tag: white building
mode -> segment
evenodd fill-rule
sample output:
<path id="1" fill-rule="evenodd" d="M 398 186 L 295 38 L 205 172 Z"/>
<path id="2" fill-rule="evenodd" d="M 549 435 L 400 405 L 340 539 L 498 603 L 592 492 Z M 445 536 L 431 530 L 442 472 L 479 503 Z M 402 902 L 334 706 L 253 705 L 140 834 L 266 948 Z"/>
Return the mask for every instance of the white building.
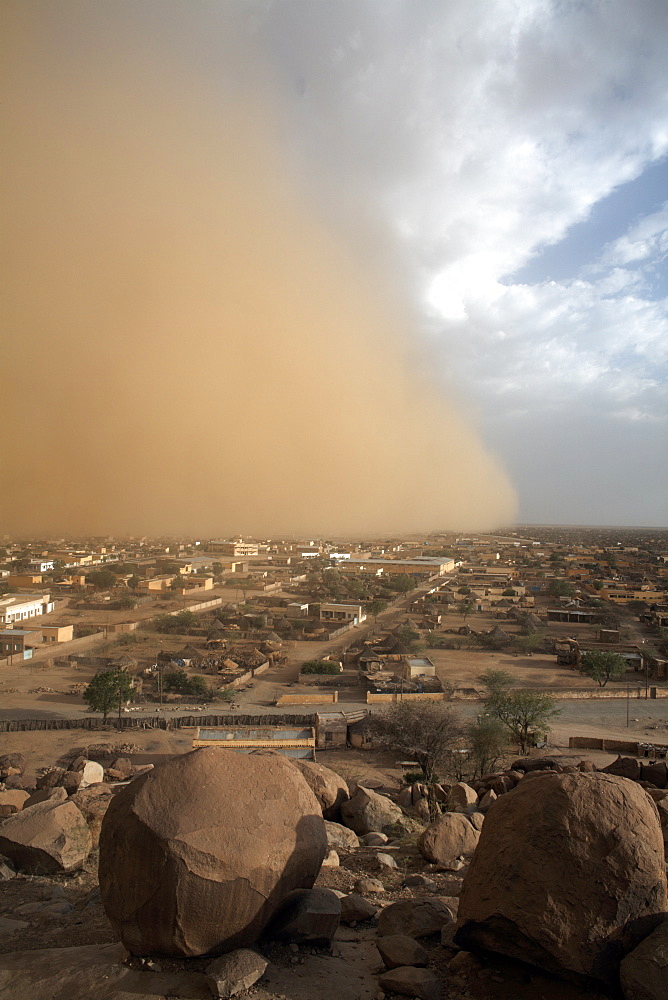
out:
<path id="1" fill-rule="evenodd" d="M 343 624 L 351 621 L 358 624 L 366 620 L 366 615 L 361 604 L 322 603 L 320 607 L 320 620 L 325 621 L 339 622 Z"/>
<path id="2" fill-rule="evenodd" d="M 55 607 L 55 602 L 51 601 L 50 594 L 35 595 L 15 594 L 6 594 L 0 600 L 0 624 L 8 625 L 31 618 L 51 613 Z"/>
<path id="3" fill-rule="evenodd" d="M 54 570 L 54 560 L 49 560 L 35 559 L 30 562 L 28 566 L 28 571 L 32 573 L 42 573 Z"/>

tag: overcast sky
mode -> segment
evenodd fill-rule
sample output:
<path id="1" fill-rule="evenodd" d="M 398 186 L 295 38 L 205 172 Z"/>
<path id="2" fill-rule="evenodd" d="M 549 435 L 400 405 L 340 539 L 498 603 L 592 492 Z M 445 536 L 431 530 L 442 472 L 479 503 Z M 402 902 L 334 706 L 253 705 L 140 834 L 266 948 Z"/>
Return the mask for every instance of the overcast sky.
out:
<path id="1" fill-rule="evenodd" d="M 668 211 L 668 6 L 664 0 L 610 0 L 587 3 L 552 0 L 398 0 L 311 3 L 307 1 L 269 4 L 260 32 L 281 89 L 285 139 L 300 156 L 306 183 L 352 234 L 361 218 L 392 244 L 416 304 L 429 360 L 472 408 L 484 438 L 504 460 L 520 495 L 520 520 L 550 522 L 666 525 L 666 374 Z"/>
<path id="2" fill-rule="evenodd" d="M 35 107 L 46 108 L 51 74 L 64 128 L 77 116 L 76 73 L 86 84 L 80 100 L 118 115 L 113 96 L 127 108 L 128 130 L 114 120 L 112 132 L 131 148 L 153 140 L 141 117 L 155 104 L 162 129 L 170 125 L 159 95 L 150 89 L 163 78 L 195 104 L 226 130 L 222 106 L 238 97 L 246 115 L 256 96 L 284 171 L 324 230 L 332 233 L 372 294 L 411 319 L 404 364 L 436 382 L 504 467 L 519 497 L 518 520 L 536 523 L 666 525 L 666 375 L 668 211 L 668 3 L 664 0 L 311 0 L 138 0 L 130 4 L 64 0 L 54 5 L 22 0 L 7 6 L 9 25 L 34 62 L 18 59 L 14 86 L 27 93 L 31 76 L 43 75 Z M 175 141 L 196 160 L 198 122 L 190 135 L 180 106 L 174 112 Z M 146 89 L 131 106 L 137 59 L 146 63 Z M 106 122 L 101 117 L 98 153 L 103 161 Z M 95 127 L 87 124 L 83 142 L 95 141 Z M 345 385 L 338 375 L 340 405 L 346 406 Z M 45 140 L 58 140 L 58 117 Z M 38 136 L 30 167 L 40 160 Z"/>

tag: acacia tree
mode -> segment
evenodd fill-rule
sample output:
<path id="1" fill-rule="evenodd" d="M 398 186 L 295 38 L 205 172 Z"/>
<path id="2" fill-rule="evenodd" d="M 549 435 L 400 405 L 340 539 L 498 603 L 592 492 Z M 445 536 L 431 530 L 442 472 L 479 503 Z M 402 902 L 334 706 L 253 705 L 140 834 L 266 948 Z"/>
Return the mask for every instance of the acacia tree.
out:
<path id="1" fill-rule="evenodd" d="M 480 777 L 494 770 L 499 759 L 502 755 L 507 743 L 507 731 L 500 719 L 490 714 L 484 714 L 468 726 L 466 732 L 466 737 L 469 750 L 469 757 L 473 765 L 473 778 Z"/>
<path id="2" fill-rule="evenodd" d="M 393 705 L 383 712 L 370 716 L 367 725 L 370 734 L 378 747 L 396 752 L 417 761 L 422 771 L 426 785 L 434 783 L 437 767 L 446 762 L 449 754 L 460 743 L 463 731 L 461 720 L 453 710 L 438 702 L 402 702 Z"/>
<path id="3" fill-rule="evenodd" d="M 103 722 L 105 722 L 111 709 L 118 706 L 119 728 L 120 724 L 122 705 L 130 699 L 133 690 L 132 679 L 126 670 L 119 668 L 103 671 L 95 675 L 83 693 L 83 698 L 92 710 L 103 713 Z"/>
<path id="4" fill-rule="evenodd" d="M 546 733 L 550 731 L 549 720 L 561 713 L 556 707 L 556 699 L 549 695 L 519 689 L 493 694 L 486 703 L 487 711 L 501 721 L 520 745 L 521 752 L 526 753 L 537 733 Z"/>
<path id="5" fill-rule="evenodd" d="M 466 599 L 461 602 L 458 606 L 458 611 L 463 616 L 464 624 L 469 614 L 471 614 L 475 609 L 475 604 L 471 599 Z"/>
<path id="6" fill-rule="evenodd" d="M 610 680 L 617 680 L 625 675 L 627 667 L 625 659 L 620 654 L 609 651 L 593 650 L 582 654 L 579 671 L 597 682 L 602 689 Z"/>
<path id="7" fill-rule="evenodd" d="M 378 615 L 384 612 L 388 606 L 388 602 L 377 598 L 369 602 L 366 606 L 367 613 L 374 617 L 374 621 L 377 621 Z"/>

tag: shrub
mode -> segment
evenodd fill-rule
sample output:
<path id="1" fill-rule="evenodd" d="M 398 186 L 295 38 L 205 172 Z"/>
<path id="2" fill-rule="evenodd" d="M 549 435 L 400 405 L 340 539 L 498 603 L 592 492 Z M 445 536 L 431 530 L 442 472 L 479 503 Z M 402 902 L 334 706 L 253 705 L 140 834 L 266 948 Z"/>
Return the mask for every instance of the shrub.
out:
<path id="1" fill-rule="evenodd" d="M 340 666 L 338 662 L 323 660 L 313 660 L 304 662 L 301 667 L 301 672 L 309 674 L 336 674 L 340 673 Z"/>

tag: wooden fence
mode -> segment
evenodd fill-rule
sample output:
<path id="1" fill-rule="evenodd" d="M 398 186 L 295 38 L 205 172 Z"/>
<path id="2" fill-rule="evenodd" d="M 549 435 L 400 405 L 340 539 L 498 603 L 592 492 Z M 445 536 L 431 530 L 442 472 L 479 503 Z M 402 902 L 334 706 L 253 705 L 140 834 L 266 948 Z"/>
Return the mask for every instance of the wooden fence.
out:
<path id="1" fill-rule="evenodd" d="M 306 727 L 316 726 L 316 715 L 286 715 L 282 714 L 242 715 L 185 715 L 157 714 L 149 717 L 141 717 L 125 715 L 121 716 L 121 729 L 128 730 L 149 728 L 168 730 L 166 729 L 217 726 L 271 726 L 282 725 Z M 31 731 L 64 730 L 80 730 L 118 729 L 118 719 L 110 716 L 105 724 L 101 718 L 92 716 L 78 719 L 46 719 L 0 720 L 0 733 Z"/>

